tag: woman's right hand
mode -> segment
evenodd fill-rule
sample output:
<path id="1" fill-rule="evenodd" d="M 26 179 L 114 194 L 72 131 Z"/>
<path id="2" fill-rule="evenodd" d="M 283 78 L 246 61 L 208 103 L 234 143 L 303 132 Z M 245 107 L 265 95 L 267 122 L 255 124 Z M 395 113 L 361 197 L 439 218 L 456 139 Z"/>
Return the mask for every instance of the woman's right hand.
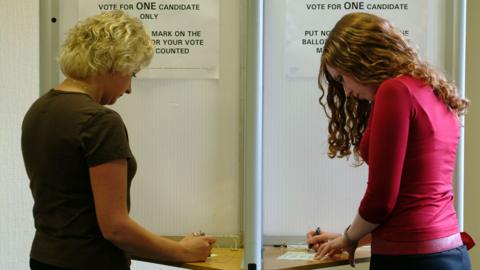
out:
<path id="1" fill-rule="evenodd" d="M 195 236 L 192 234 L 185 236 L 181 241 L 180 239 L 179 244 L 183 247 L 185 251 L 184 255 L 184 262 L 192 262 L 205 261 L 210 254 L 212 247 L 216 240 L 214 237 L 208 236 Z"/>
<path id="2" fill-rule="evenodd" d="M 336 238 L 342 234 L 336 233 L 323 231 L 319 234 L 317 235 L 314 230 L 310 230 L 307 234 L 306 237 L 306 241 L 313 250 L 317 251 L 320 246 L 320 245 Z"/>

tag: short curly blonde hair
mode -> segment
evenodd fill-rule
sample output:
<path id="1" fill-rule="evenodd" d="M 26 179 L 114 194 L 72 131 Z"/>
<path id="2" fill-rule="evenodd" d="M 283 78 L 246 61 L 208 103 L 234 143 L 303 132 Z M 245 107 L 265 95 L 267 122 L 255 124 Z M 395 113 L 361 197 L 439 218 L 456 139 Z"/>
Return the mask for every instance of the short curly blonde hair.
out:
<path id="1" fill-rule="evenodd" d="M 116 11 L 103 12 L 99 14 L 88 18 L 80 22 L 70 30 L 64 44 L 58 60 L 61 70 L 66 76 L 78 79 L 84 79 L 93 76 L 103 74 L 110 72 L 118 72 L 126 74 L 135 72 L 139 69 L 148 65 L 153 56 L 153 47 L 150 36 L 140 20 L 129 16 L 124 11 L 114 10 Z"/>

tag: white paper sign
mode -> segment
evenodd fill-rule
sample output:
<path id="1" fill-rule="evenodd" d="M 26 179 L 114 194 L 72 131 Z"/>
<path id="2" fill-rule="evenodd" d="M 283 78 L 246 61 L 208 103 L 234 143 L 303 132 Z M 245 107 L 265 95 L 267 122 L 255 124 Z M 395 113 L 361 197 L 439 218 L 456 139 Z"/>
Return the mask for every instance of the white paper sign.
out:
<path id="1" fill-rule="evenodd" d="M 130 15 L 139 18 L 150 32 L 155 49 L 155 54 L 148 68 L 139 73 L 138 77 L 159 78 L 200 78 L 219 79 L 219 0 L 173 0 L 151 1 L 125 0 L 80 0 L 79 5 L 79 20 L 103 11 L 116 10 L 124 10 Z"/>
<path id="2" fill-rule="evenodd" d="M 427 1 L 409 0 L 377 0 L 361 1 L 325 0 L 287 0 L 286 35 L 286 49 L 285 73 L 290 77 L 307 78 L 316 77 L 318 73 L 323 46 L 328 36 L 330 31 L 338 20 L 345 14 L 353 12 L 364 12 L 376 14 L 387 19 L 400 29 L 407 38 L 412 40 L 422 51 L 426 51 L 427 41 L 425 33 L 428 23 L 428 8 Z"/>

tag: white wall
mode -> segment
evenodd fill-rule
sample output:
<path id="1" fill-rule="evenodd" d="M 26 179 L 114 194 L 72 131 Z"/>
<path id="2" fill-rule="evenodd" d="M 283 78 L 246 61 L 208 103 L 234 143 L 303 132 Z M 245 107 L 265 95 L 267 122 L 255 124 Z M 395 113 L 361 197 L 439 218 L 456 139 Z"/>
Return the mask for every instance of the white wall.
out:
<path id="1" fill-rule="evenodd" d="M 28 188 L 28 181 L 23 164 L 20 146 L 21 123 L 24 115 L 29 106 L 38 95 L 39 79 L 39 39 L 38 35 L 39 15 L 39 1 L 29 1 L 25 0 L 17 1 L 0 0 L 0 31 L 1 35 L 0 42 L 0 121 L 1 125 L 0 138 L 0 243 L 0 269 L 19 270 L 28 269 L 28 261 L 31 241 L 34 233 L 33 221 L 31 210 L 33 201 Z"/>

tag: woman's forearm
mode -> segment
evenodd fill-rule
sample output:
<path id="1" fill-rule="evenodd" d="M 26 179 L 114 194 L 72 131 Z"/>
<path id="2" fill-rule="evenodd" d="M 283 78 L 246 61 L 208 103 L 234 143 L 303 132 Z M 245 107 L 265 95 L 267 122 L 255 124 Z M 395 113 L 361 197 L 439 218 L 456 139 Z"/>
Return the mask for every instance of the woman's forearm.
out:
<path id="1" fill-rule="evenodd" d="M 160 236 L 146 229 L 128 217 L 117 222 L 104 235 L 105 238 L 129 254 L 141 257 L 172 262 L 181 262 L 188 261 L 188 254 L 187 249 L 183 247 L 180 243 Z"/>
<path id="2" fill-rule="evenodd" d="M 349 238 L 353 240 L 368 240 L 368 238 L 364 239 L 363 238 L 368 236 L 373 230 L 379 226 L 379 224 L 370 223 L 364 219 L 357 213 L 357 214 L 349 228 L 347 232 Z"/>

